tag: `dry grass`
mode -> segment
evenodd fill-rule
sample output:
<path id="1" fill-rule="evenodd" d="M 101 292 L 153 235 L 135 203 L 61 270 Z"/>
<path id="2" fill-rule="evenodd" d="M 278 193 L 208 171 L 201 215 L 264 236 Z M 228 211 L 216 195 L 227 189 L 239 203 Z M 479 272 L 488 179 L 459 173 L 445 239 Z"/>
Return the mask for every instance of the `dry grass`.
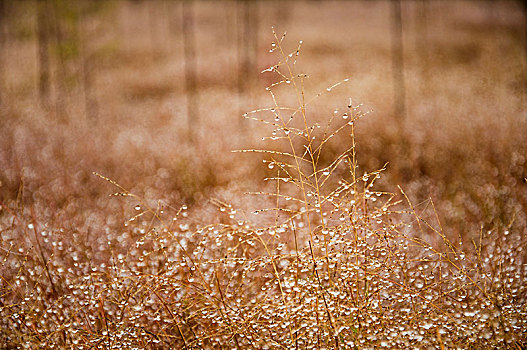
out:
<path id="1" fill-rule="evenodd" d="M 186 126 L 179 41 L 164 50 L 160 39 L 173 37 L 158 21 L 152 37 L 138 35 L 132 24 L 179 9 L 168 4 L 116 3 L 92 18 L 94 28 L 112 24 L 114 32 L 137 39 L 121 43 L 103 36 L 91 42 L 101 48 L 98 92 L 102 121 L 95 126 L 82 118 L 81 92 L 73 88 L 66 104 L 70 118 L 68 125 L 57 120 L 52 111 L 40 109 L 32 87 L 30 37 L 24 29 L 32 19 L 10 24 L 10 32 L 22 36 L 6 46 L 21 65 L 5 70 L 8 89 L 3 90 L 0 190 L 0 348 L 259 348 L 338 349 L 409 348 L 525 348 L 527 324 L 525 251 L 527 223 L 525 81 L 517 17 L 511 3 L 498 3 L 490 16 L 476 3 L 429 4 L 442 15 L 430 19 L 430 44 L 425 64 L 418 51 L 407 51 L 408 115 L 403 121 L 391 115 L 390 61 L 382 17 L 388 15 L 386 3 L 332 3 L 324 6 L 297 2 L 289 24 L 305 43 L 275 35 L 259 45 L 267 51 L 271 40 L 274 58 L 261 59 L 262 76 L 239 103 L 233 74 L 237 60 L 231 49 L 233 36 L 209 36 L 221 9 L 229 14 L 236 4 L 197 3 L 200 112 L 204 124 L 197 126 L 197 142 L 188 140 Z M 243 125 L 229 117 L 254 106 L 265 106 L 247 114 Z M 408 15 L 405 45 L 412 47 L 414 21 Z M 359 19 L 349 24 L 349 11 L 359 18 L 372 14 L 367 32 Z M 338 32 L 344 22 L 356 36 L 352 42 Z M 261 11 L 277 11 L 273 3 L 262 3 Z M 418 6 L 408 1 L 403 10 L 408 14 Z M 229 152 L 253 144 L 248 152 Z M 32 3 L 24 3 L 15 8 L 22 11 Z"/>

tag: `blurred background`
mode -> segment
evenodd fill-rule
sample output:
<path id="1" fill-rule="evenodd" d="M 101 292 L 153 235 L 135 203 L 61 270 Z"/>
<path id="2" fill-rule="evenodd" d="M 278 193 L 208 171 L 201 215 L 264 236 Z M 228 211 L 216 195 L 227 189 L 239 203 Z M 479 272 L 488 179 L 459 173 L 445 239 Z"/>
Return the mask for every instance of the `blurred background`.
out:
<path id="1" fill-rule="evenodd" d="M 511 230 L 524 235 L 527 227 L 527 114 L 527 65 L 526 12 L 521 1 L 90 1 L 72 0 L 2 1 L 0 7 L 0 200 L 16 208 L 31 207 L 46 223 L 81 231 L 98 224 L 105 226 L 123 222 L 108 196 L 113 189 L 91 173 L 96 170 L 148 199 L 162 199 L 175 205 L 194 203 L 208 197 L 256 187 L 268 173 L 260 158 L 230 152 L 234 149 L 262 147 L 261 137 L 271 131 L 241 117 L 246 111 L 272 105 L 264 88 L 280 78 L 272 73 L 259 74 L 262 70 L 276 63 L 278 58 L 270 51 L 274 27 L 279 36 L 286 31 L 284 46 L 293 52 L 303 40 L 297 69 L 308 74 L 307 94 L 313 95 L 349 76 L 350 82 L 330 95 L 324 107 L 313 111 L 314 121 L 326 121 L 336 107 L 346 106 L 350 98 L 372 112 L 358 123 L 357 134 L 361 171 L 372 171 L 390 162 L 379 186 L 394 192 L 399 184 L 408 194 L 419 211 L 430 211 L 432 198 L 444 226 L 455 236 L 469 237 L 483 230 Z M 336 154 L 349 146 L 350 139 L 342 138 L 327 150 Z"/>

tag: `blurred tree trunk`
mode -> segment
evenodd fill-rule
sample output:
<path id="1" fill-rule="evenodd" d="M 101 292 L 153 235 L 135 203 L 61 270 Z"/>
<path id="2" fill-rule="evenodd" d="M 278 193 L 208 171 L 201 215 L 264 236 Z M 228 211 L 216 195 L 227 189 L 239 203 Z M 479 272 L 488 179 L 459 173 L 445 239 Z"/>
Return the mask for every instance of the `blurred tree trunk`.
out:
<path id="1" fill-rule="evenodd" d="M 392 67 L 393 77 L 394 93 L 395 115 L 402 120 L 405 118 L 406 111 L 405 100 L 406 96 L 404 77 L 403 44 L 402 35 L 402 25 L 401 4 L 401 0 L 392 0 L 391 5 L 392 10 L 391 13 L 392 37 Z"/>
<path id="2" fill-rule="evenodd" d="M 416 16 L 417 20 L 416 46 L 419 57 L 419 63 L 421 66 L 421 74 L 420 85 L 421 95 L 429 95 L 430 85 L 429 55 L 429 50 L 428 43 L 429 39 L 428 34 L 428 4 L 427 0 L 420 0 L 417 4 Z"/>
<path id="3" fill-rule="evenodd" d="M 287 30 L 289 21 L 293 10 L 294 2 L 286 0 L 278 0 L 275 7 L 278 30 L 283 32 L 283 31 Z"/>
<path id="4" fill-rule="evenodd" d="M 527 0 L 522 0 L 522 5 L 524 17 L 524 57 L 526 65 L 526 71 L 527 69 Z"/>
<path id="5" fill-rule="evenodd" d="M 57 73 L 55 81 L 56 83 L 56 91 L 55 102 L 56 114 L 61 121 L 63 122 L 67 121 L 65 112 L 66 92 L 66 63 L 64 45 L 65 47 L 65 42 L 62 30 L 61 23 L 60 5 L 58 0 L 51 0 L 53 3 L 53 33 L 58 56 L 57 67 Z"/>
<path id="6" fill-rule="evenodd" d="M 179 14 L 180 10 L 179 6 L 172 6 L 174 5 L 178 5 L 168 0 L 169 8 L 170 9 L 166 10 L 170 12 L 167 14 L 170 18 L 170 19 L 167 24 L 170 37 L 173 37 L 174 35 L 179 36 L 181 31 L 181 26 L 178 21 L 175 21 L 171 19 L 174 18 L 178 18 L 183 17 Z"/>
<path id="7" fill-rule="evenodd" d="M 199 128 L 200 121 L 198 108 L 199 108 L 196 77 L 196 64 L 195 41 L 194 15 L 193 12 L 193 1 L 182 1 L 182 31 L 184 47 L 185 82 L 185 86 L 187 99 L 187 117 L 189 137 L 194 141 L 197 135 Z"/>
<path id="8" fill-rule="evenodd" d="M 524 64 L 525 62 L 524 68 L 524 72 L 527 77 L 527 0 L 521 0 L 522 4 L 524 19 Z M 527 97 L 527 86 L 524 86 L 523 89 L 524 93 L 523 94 L 524 104 L 523 102 L 524 107 L 526 105 Z M 524 108 L 524 116 L 527 116 L 527 113 Z"/>
<path id="9" fill-rule="evenodd" d="M 5 97 L 5 93 L 4 92 L 6 87 L 4 74 L 5 74 L 4 64 L 5 60 L 6 42 L 6 27 L 5 22 L 7 9 L 5 0 L 0 0 L 0 110 L 3 109 Z"/>
<path id="10" fill-rule="evenodd" d="M 258 5 L 256 1 L 244 0 L 238 1 L 238 24 L 240 30 L 238 40 L 238 59 L 239 63 L 238 76 L 239 114 L 240 116 L 245 113 L 248 106 L 247 100 L 250 100 L 250 93 L 252 89 L 257 72 L 257 64 L 258 30 L 259 25 L 258 20 Z M 246 124 L 240 118 L 240 125 L 243 129 Z"/>
<path id="11" fill-rule="evenodd" d="M 50 83 L 50 77 L 49 46 L 49 25 L 48 21 L 49 17 L 49 10 L 47 0 L 38 0 L 37 7 L 37 20 L 38 42 L 38 53 L 39 87 L 39 96 L 41 105 L 44 109 L 49 107 Z"/>
<path id="12" fill-rule="evenodd" d="M 99 107 L 95 91 L 94 84 L 96 77 L 96 72 L 95 61 L 92 50 L 89 43 L 91 35 L 86 15 L 84 13 L 80 5 L 78 8 L 79 19 L 78 24 L 78 39 L 80 47 L 79 53 L 80 57 L 83 88 L 85 111 L 86 118 L 92 123 L 96 123 L 98 120 Z"/>
<path id="13" fill-rule="evenodd" d="M 160 45 L 162 47 L 159 43 L 159 36 L 157 32 L 157 25 L 161 18 L 160 18 L 157 10 L 159 5 L 157 2 L 151 1 L 146 2 L 147 9 L 148 23 L 148 27 L 150 38 L 150 48 L 152 56 L 152 60 L 155 62 L 159 56 Z"/>
<path id="14" fill-rule="evenodd" d="M 233 51 L 237 56 L 237 48 L 238 44 L 236 38 L 237 40 L 237 12 L 238 6 L 237 2 L 226 2 L 223 7 L 223 13 L 222 13 L 225 34 L 221 36 L 223 46 L 224 45 L 234 45 Z M 234 80 L 237 80 L 237 77 L 232 76 L 234 77 L 232 84 L 235 85 Z"/>
<path id="15" fill-rule="evenodd" d="M 259 5 L 258 1 L 251 1 L 250 4 L 251 4 L 250 11 L 251 16 L 248 21 L 246 25 L 250 34 L 250 38 L 249 42 L 251 51 L 250 54 L 251 55 L 249 68 L 252 75 L 252 82 L 254 82 L 259 73 L 258 70 L 258 60 L 259 30 Z"/>
<path id="16" fill-rule="evenodd" d="M 168 53 L 172 52 L 172 48 L 171 31 L 172 12 L 171 1 L 169 0 L 163 0 L 162 5 L 163 18 L 164 22 L 160 27 L 162 34 L 162 40 L 165 52 Z"/>

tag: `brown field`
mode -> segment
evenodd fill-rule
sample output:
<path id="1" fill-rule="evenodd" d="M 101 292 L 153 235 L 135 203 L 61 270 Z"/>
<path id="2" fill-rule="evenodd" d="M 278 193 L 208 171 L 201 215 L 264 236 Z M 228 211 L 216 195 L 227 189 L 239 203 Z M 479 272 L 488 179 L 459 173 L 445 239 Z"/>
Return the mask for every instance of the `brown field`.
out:
<path id="1" fill-rule="evenodd" d="M 526 10 L 516 1 L 401 1 L 404 88 L 397 87 L 393 26 L 395 1 L 83 1 L 0 1 L 0 316 L 0 349 L 36 348 L 81 349 L 366 349 L 383 348 L 406 349 L 525 349 L 527 342 L 527 65 Z"/>

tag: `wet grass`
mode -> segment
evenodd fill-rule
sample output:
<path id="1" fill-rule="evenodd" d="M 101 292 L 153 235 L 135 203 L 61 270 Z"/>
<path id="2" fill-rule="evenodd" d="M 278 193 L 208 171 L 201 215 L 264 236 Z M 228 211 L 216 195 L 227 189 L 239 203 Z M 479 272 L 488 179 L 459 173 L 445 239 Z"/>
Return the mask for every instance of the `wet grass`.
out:
<path id="1" fill-rule="evenodd" d="M 523 93 L 504 67 L 493 64 L 493 50 L 475 39 L 478 55 L 466 59 L 471 47 L 455 42 L 440 64 L 443 80 L 432 72 L 426 89 L 409 83 L 409 114 L 404 121 L 388 113 L 390 91 L 365 73 L 365 61 L 357 60 L 350 80 L 333 66 L 338 58 L 328 53 L 326 65 L 308 56 L 340 42 L 337 36 L 310 46 L 275 34 L 261 79 L 244 98 L 259 108 L 247 113 L 242 124 L 227 116 L 236 115 L 241 104 L 227 83 L 211 85 L 200 91 L 207 123 L 197 126 L 197 140 L 190 141 L 182 124 L 184 99 L 177 95 L 178 87 L 160 73 L 130 85 L 135 96 L 125 96 L 130 90 L 116 88 L 122 72 L 104 71 L 114 93 L 102 94 L 102 122 L 93 125 L 82 118 L 75 90 L 69 98 L 70 123 L 61 123 L 18 88 L 3 110 L 0 199 L 0 346 L 6 348 L 295 348 L 301 349 L 442 348 L 476 349 L 525 347 L 526 294 L 525 283 L 526 176 Z M 501 41 L 503 58 L 512 57 L 511 65 L 521 66 L 508 42 L 515 34 Z M 153 61 L 160 71 L 172 71 L 164 57 Z M 379 101 L 360 105 L 358 96 L 375 89 L 369 99 Z M 482 17 L 469 17 L 471 39 Z M 419 69 L 409 65 L 408 77 L 417 79 Z M 309 5 L 299 6 L 300 15 L 309 16 Z M 214 73 L 200 81 L 222 81 Z M 211 72 L 230 68 L 230 64 L 211 67 Z M 337 56 L 347 56 L 350 47 L 343 46 Z M 476 73 L 486 66 L 486 79 Z M 373 48 L 382 62 L 384 51 Z M 491 31 L 487 38 L 505 34 Z M 333 13 L 330 5 L 321 11 Z"/>

